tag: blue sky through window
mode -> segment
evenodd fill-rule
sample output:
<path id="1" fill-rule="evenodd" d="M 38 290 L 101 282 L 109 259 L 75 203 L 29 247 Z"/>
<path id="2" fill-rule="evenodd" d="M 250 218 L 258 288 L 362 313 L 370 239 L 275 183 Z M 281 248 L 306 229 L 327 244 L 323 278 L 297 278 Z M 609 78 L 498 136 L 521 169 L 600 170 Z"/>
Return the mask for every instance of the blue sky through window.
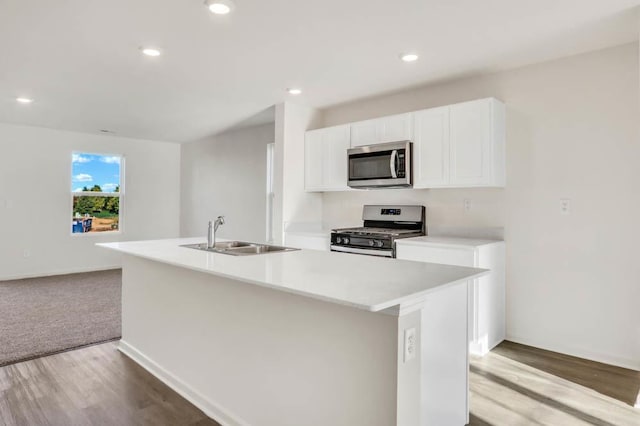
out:
<path id="1" fill-rule="evenodd" d="M 119 156 L 90 154 L 86 153 L 73 153 L 72 160 L 72 191 L 77 192 L 81 191 L 85 186 L 90 189 L 95 185 L 99 185 L 103 192 L 114 192 L 116 187 L 120 185 L 120 177 L 121 157 Z"/>

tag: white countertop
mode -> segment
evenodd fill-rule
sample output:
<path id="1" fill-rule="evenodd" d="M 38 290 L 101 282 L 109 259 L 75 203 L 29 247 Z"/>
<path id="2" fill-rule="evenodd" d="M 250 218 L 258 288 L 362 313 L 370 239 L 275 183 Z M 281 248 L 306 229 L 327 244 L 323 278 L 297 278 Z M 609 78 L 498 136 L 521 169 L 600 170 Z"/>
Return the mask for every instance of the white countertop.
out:
<path id="1" fill-rule="evenodd" d="M 312 298 L 374 312 L 400 305 L 409 305 L 418 301 L 428 293 L 440 289 L 445 286 L 485 275 L 489 271 L 481 269 L 332 252 L 305 250 L 246 256 L 234 256 L 180 247 L 185 244 L 204 243 L 204 238 L 105 243 L 96 244 L 99 246 L 142 258 L 219 276 Z"/>
<path id="2" fill-rule="evenodd" d="M 396 245 L 434 246 L 443 247 L 450 247 L 472 249 L 482 246 L 492 244 L 502 244 L 505 242 L 500 240 L 479 239 L 455 237 L 433 236 L 420 236 L 422 237 L 405 238 L 396 240 Z"/>

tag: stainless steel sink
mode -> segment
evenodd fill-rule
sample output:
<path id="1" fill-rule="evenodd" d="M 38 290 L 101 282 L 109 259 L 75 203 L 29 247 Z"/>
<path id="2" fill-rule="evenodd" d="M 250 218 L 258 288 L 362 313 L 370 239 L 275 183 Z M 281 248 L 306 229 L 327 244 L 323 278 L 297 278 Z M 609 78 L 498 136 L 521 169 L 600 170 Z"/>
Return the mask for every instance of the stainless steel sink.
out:
<path id="1" fill-rule="evenodd" d="M 223 254 L 238 256 L 242 256 L 262 254 L 272 253 L 276 252 L 293 251 L 299 249 L 272 245 L 252 243 L 239 241 L 230 241 L 226 242 L 217 242 L 214 247 L 208 249 L 206 243 L 183 245 L 182 247 Z"/>

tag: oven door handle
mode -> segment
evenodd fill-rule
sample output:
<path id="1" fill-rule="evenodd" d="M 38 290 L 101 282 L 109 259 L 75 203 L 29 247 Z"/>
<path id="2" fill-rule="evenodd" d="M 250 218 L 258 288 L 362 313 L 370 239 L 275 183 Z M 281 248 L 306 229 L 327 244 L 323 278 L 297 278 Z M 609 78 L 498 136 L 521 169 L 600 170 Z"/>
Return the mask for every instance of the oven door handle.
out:
<path id="1" fill-rule="evenodd" d="M 362 249 L 351 247 L 344 247 L 333 245 L 330 246 L 331 251 L 347 253 L 354 254 L 368 255 L 384 257 L 393 257 L 393 251 L 384 250 L 366 249 Z"/>
<path id="2" fill-rule="evenodd" d="M 397 171 L 396 164 L 398 156 L 398 151 L 396 150 L 392 150 L 390 158 L 390 169 L 392 178 L 397 178 Z"/>

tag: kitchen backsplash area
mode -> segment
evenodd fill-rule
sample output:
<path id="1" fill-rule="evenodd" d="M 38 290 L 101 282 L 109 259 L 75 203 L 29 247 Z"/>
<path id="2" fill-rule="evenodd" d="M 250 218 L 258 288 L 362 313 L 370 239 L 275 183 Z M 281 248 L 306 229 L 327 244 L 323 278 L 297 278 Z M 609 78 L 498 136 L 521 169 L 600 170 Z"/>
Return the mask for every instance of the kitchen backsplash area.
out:
<path id="1" fill-rule="evenodd" d="M 327 192 L 323 194 L 323 223 L 336 227 L 345 227 L 360 223 L 362 219 L 362 205 L 370 204 L 426 205 L 426 218 L 428 233 L 432 235 L 443 235 L 476 238 L 503 239 L 506 221 L 504 205 L 508 190 L 499 188 L 472 188 L 470 189 L 434 189 L 426 190 L 406 189 L 358 190 L 342 192 Z"/>

